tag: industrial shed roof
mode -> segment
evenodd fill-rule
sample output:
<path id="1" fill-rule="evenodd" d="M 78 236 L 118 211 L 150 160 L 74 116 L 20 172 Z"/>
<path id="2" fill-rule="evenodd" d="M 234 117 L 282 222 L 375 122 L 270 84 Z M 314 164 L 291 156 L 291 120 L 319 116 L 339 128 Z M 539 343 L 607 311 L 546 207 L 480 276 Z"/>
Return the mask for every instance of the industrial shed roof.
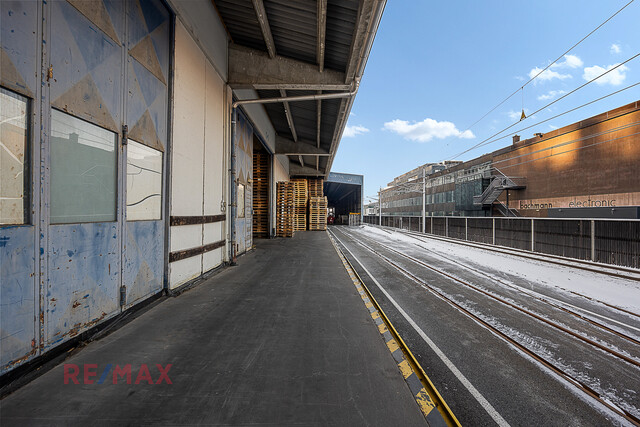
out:
<path id="1" fill-rule="evenodd" d="M 254 89 L 259 99 L 346 93 L 354 93 L 357 89 L 387 0 L 212 0 L 225 26 L 231 41 L 229 47 L 229 84 L 234 89 Z M 329 172 L 355 96 L 354 94 L 347 97 L 332 99 L 315 99 L 264 104 L 264 108 L 276 131 L 276 154 L 287 154 L 290 160 L 290 175 L 295 176 L 327 176 Z"/>

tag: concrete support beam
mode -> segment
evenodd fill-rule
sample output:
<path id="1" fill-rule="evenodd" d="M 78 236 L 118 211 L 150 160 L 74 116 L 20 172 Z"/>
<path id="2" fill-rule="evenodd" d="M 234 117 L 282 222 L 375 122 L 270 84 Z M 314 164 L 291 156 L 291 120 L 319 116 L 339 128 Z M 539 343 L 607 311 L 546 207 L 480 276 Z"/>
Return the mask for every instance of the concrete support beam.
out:
<path id="1" fill-rule="evenodd" d="M 319 171 L 314 168 L 301 166 L 290 161 L 289 172 L 290 176 L 294 177 L 297 176 L 322 176 L 326 174 L 321 170 Z"/>
<path id="2" fill-rule="evenodd" d="M 346 70 L 345 82 L 350 84 L 354 79 L 357 71 L 362 61 L 366 60 L 365 55 L 367 55 L 367 42 L 369 34 L 374 31 L 374 13 L 381 0 L 362 0 L 359 7 L 355 30 L 351 45 L 349 58 Z"/>
<path id="3" fill-rule="evenodd" d="M 252 0 L 252 1 L 256 16 L 259 22 L 263 36 L 264 41 L 266 45 L 268 53 L 271 58 L 275 58 L 276 54 L 275 44 L 273 38 L 267 16 L 265 8 L 262 0 Z"/>
<path id="4" fill-rule="evenodd" d="M 289 103 L 286 101 L 284 101 L 283 104 L 285 110 L 285 114 L 287 119 L 288 125 L 290 129 L 294 142 L 297 142 L 298 140 L 297 134 L 295 126 L 291 112 Z M 281 97 L 287 97 L 286 90 L 282 89 L 281 88 L 280 93 Z"/>
<path id="5" fill-rule="evenodd" d="M 317 60 L 320 72 L 323 72 L 324 68 L 325 47 L 326 31 L 327 0 L 317 0 L 317 56 Z"/>
<path id="6" fill-rule="evenodd" d="M 317 127 L 316 138 L 317 148 L 320 148 L 321 140 L 321 128 L 322 106 L 322 100 L 317 100 L 316 102 L 317 116 L 317 124 L 316 122 Z M 322 93 L 322 91 L 318 91 L 318 95 Z"/>
<path id="7" fill-rule="evenodd" d="M 316 65 L 280 56 L 271 57 L 266 52 L 233 44 L 229 44 L 229 85 L 234 89 L 262 89 L 321 90 L 351 91 L 351 85 L 345 82 L 345 74 L 341 72 L 327 69 L 320 73 Z"/>
<path id="8" fill-rule="evenodd" d="M 313 142 L 304 140 L 299 140 L 296 142 L 280 136 L 276 136 L 276 149 L 275 154 L 279 154 L 295 156 L 297 155 L 312 156 L 329 156 L 330 152 L 317 148 Z"/>

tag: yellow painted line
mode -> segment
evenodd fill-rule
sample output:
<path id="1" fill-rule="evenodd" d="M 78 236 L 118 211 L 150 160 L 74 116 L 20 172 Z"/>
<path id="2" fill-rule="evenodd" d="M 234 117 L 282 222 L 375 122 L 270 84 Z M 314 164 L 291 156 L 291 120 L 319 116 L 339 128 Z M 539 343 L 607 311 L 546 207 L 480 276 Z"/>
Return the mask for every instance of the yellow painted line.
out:
<path id="1" fill-rule="evenodd" d="M 395 340 L 393 339 L 386 343 L 388 348 L 391 353 L 395 352 L 399 347 L 399 346 Z"/>
<path id="2" fill-rule="evenodd" d="M 378 317 L 382 318 L 383 323 L 377 326 L 381 335 L 388 331 L 392 335 L 393 339 L 387 342 L 387 346 L 392 353 L 399 347 L 404 355 L 404 360 L 397 365 L 405 380 L 414 373 L 420 381 L 423 386 L 420 390 L 414 397 L 422 413 L 426 417 L 436 408 L 447 425 L 461 427 L 460 423 L 424 371 L 396 330 L 355 269 L 337 246 L 332 236 L 327 232 L 332 243 L 350 276 L 352 272 L 358 279 L 358 284 L 364 289 L 365 293 L 362 297 L 365 305 L 368 309 L 374 306 L 377 310 L 370 314 L 374 319 Z M 394 351 L 389 344 L 393 342 L 396 346 Z"/>
<path id="3" fill-rule="evenodd" d="M 425 389 L 426 388 L 422 388 L 419 393 L 415 397 L 417 402 L 425 416 L 429 414 L 436 406 L 433 402 Z"/>
<path id="4" fill-rule="evenodd" d="M 412 368 L 411 367 L 406 359 L 403 360 L 403 361 L 398 364 L 398 366 L 402 374 L 405 379 L 409 377 L 413 372 Z"/>
<path id="5" fill-rule="evenodd" d="M 379 313 L 377 311 L 373 311 L 375 312 L 371 313 L 371 316 L 374 320 L 380 317 Z"/>

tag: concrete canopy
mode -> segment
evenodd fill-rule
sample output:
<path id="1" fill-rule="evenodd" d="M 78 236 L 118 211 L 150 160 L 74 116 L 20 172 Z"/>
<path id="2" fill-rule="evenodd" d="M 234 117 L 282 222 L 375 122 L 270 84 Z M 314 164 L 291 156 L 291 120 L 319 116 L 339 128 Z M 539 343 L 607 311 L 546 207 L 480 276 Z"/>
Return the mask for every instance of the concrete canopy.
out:
<path id="1" fill-rule="evenodd" d="M 387 0 L 301 0 L 294 2 L 279 0 L 212 0 L 231 40 L 229 47 L 228 81 L 232 89 L 254 89 L 259 99 L 355 92 L 359 83 Z M 291 176 L 327 176 L 329 172 L 354 99 L 356 94 L 347 97 L 266 104 L 264 108 L 277 134 L 276 154 L 288 155 Z"/>

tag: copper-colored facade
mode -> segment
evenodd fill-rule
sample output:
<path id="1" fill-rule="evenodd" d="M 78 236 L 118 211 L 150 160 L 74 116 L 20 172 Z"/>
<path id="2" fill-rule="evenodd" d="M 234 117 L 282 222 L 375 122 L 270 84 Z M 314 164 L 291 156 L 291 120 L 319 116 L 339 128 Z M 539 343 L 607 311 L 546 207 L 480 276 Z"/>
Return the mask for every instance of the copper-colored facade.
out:
<path id="1" fill-rule="evenodd" d="M 493 153 L 493 166 L 509 177 L 526 177 L 526 189 L 509 192 L 509 206 L 515 208 L 522 216 L 547 216 L 548 208 L 560 208 L 640 206 L 640 181 L 638 174 L 640 167 L 640 102 L 635 102 L 534 138 L 518 142 L 512 146 Z M 499 199 L 506 203 L 506 194 L 502 194 Z"/>

